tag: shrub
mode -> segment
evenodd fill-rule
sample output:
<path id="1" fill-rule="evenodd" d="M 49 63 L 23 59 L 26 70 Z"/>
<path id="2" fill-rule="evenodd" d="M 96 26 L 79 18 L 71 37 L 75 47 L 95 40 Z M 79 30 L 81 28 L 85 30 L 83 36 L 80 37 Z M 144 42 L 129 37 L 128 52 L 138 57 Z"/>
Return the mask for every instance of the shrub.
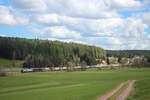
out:
<path id="1" fill-rule="evenodd" d="M 0 72 L 0 77 L 2 77 L 7 76 L 6 72 Z"/>
<path id="2" fill-rule="evenodd" d="M 2 67 L 0 67 L 0 77 L 3 76 L 1 77 L 6 76 L 7 76 L 6 71 L 5 73 Z"/>

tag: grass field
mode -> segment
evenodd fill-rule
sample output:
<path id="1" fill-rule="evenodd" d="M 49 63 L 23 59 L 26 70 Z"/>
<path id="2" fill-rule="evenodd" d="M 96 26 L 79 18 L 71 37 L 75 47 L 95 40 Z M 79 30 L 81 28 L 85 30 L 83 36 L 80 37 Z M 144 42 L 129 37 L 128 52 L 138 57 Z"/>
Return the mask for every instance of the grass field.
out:
<path id="1" fill-rule="evenodd" d="M 118 91 L 112 96 L 109 98 L 107 99 L 110 100 L 116 100 L 116 99 L 120 94 L 121 96 L 121 94 L 127 87 L 129 83 L 129 81 L 125 82 L 125 85 Z"/>
<path id="2" fill-rule="evenodd" d="M 1 58 L 0 59 L 0 67 L 3 67 L 8 68 L 12 66 L 12 60 Z M 22 65 L 24 61 L 20 60 L 16 60 L 15 68 L 16 67 L 22 67 Z"/>
<path id="3" fill-rule="evenodd" d="M 141 69 L 132 69 L 124 68 L 126 69 L 117 70 L 113 70 L 93 71 L 71 72 L 61 72 L 41 73 L 36 73 L 24 74 L 17 76 L 0 77 L 0 100 L 95 100 L 100 96 L 101 96 L 109 91 L 114 88 L 122 82 L 129 80 L 137 80 L 135 86 L 135 90 L 129 98 L 129 100 L 149 100 L 150 96 L 150 69 L 145 68 Z"/>
<path id="4" fill-rule="evenodd" d="M 142 79 L 137 81 L 135 85 L 135 89 L 131 95 L 129 96 L 127 100 L 150 100 L 150 77 L 145 77 Z"/>
<path id="5" fill-rule="evenodd" d="M 20 72 L 21 68 L 22 70 L 22 65 L 24 61 L 20 60 L 16 60 L 15 67 L 12 67 L 12 60 L 1 58 L 0 59 L 0 68 L 4 69 L 3 70 L 3 71 L 8 72 Z"/>

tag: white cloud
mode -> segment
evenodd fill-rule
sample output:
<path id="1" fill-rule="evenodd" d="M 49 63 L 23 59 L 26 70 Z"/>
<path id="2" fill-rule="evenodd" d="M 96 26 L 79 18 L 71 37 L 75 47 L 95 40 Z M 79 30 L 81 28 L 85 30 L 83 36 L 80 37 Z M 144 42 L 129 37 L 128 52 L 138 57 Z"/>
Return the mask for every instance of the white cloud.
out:
<path id="1" fill-rule="evenodd" d="M 41 12 L 45 12 L 47 10 L 47 6 L 46 5 L 45 0 L 10 0 L 10 2 L 12 9 L 19 11 L 27 12 L 28 13 L 33 12 L 37 12 L 37 13 Z"/>
<path id="2" fill-rule="evenodd" d="M 28 13 L 40 13 L 40 12 L 44 13 L 46 12 L 52 14 L 50 13 L 54 13 L 60 15 L 76 17 L 94 18 L 102 18 L 115 17 L 119 16 L 115 10 L 110 9 L 109 5 L 108 7 L 104 0 L 66 0 L 64 3 L 64 0 L 10 0 L 10 3 L 13 10 L 20 11 Z"/>
<path id="3" fill-rule="evenodd" d="M 149 38 L 147 39 L 150 39 L 150 35 L 146 36 Z"/>
<path id="4" fill-rule="evenodd" d="M 17 25 L 29 25 L 30 24 L 31 25 L 32 24 L 30 20 L 29 16 L 24 15 L 23 13 L 15 12 L 14 14 L 15 18 L 14 18 L 16 21 Z"/>
<path id="5" fill-rule="evenodd" d="M 7 25 L 5 26 L 9 25 L 7 26 L 21 25 L 25 25 L 29 23 L 29 18 L 23 14 L 20 14 L 16 12 L 15 13 L 13 12 L 12 14 L 10 8 L 5 6 L 0 6 L 0 24 L 3 25 Z"/>
<path id="6" fill-rule="evenodd" d="M 59 18 L 61 17 L 55 14 L 35 14 L 32 16 L 32 20 L 34 23 L 46 25 L 57 24 L 61 23 L 60 22 Z"/>
<path id="7" fill-rule="evenodd" d="M 133 18 L 126 18 L 128 19 L 124 20 L 124 24 L 121 26 L 121 30 L 123 33 L 123 30 L 125 35 L 122 36 L 124 36 L 129 38 L 129 37 L 133 38 L 137 38 L 140 37 L 145 34 L 145 29 L 149 28 L 148 27 L 147 25 L 143 23 L 141 19 Z"/>
<path id="8" fill-rule="evenodd" d="M 49 12 L 54 13 L 58 13 L 56 14 L 62 15 L 76 17 L 94 18 L 104 18 L 115 17 L 119 16 L 116 11 L 110 9 L 105 2 L 105 0 L 67 0 L 65 3 L 64 0 L 47 0 L 47 4 L 49 8 L 50 6 Z"/>
<path id="9" fill-rule="evenodd" d="M 136 0 L 64 0 L 66 1 L 62 0 L 10 0 L 11 7 L 15 10 L 20 11 L 26 12 L 29 13 L 35 13 L 46 12 L 51 14 L 54 13 L 59 15 L 75 17 L 93 18 L 105 18 L 118 17 L 119 15 L 116 10 L 132 10 L 145 9 L 147 4 L 147 2 L 143 2 Z"/>
<path id="10" fill-rule="evenodd" d="M 104 47 L 106 50 L 106 48 L 117 49 L 146 49 L 150 48 L 149 46 L 148 46 L 150 41 L 148 37 L 149 36 L 145 31 L 148 27 L 147 25 L 143 23 L 141 19 L 133 18 L 128 18 L 126 19 L 115 20 L 114 18 L 114 22 L 107 19 L 109 21 L 104 21 L 103 26 L 105 26 L 105 28 L 99 28 L 105 33 L 101 34 L 102 35 L 93 32 L 93 34 L 96 34 L 92 37 L 85 37 L 87 38 L 86 42 L 90 44 L 96 44 L 96 45 Z M 106 34 L 110 33 L 109 34 L 109 35 Z M 118 21 L 118 25 L 117 23 Z M 149 42 L 147 42 L 148 40 Z M 143 44 L 144 42 L 144 46 Z M 106 29 L 108 30 L 105 30 Z"/>
<path id="11" fill-rule="evenodd" d="M 15 19 L 14 21 L 14 16 L 10 13 L 8 7 L 2 6 L 0 6 L 0 24 L 9 25 L 15 25 L 16 23 Z"/>
<path id="12" fill-rule="evenodd" d="M 38 36 L 50 38 L 66 39 L 72 39 L 72 38 L 76 39 L 80 39 L 81 37 L 80 33 L 70 30 L 63 26 L 56 26 L 54 27 L 46 27 L 41 29 L 35 28 L 28 28 L 26 33 L 30 33 L 34 34 Z"/>
<path id="13" fill-rule="evenodd" d="M 143 21 L 144 22 L 149 25 L 150 25 L 150 12 L 146 12 L 148 13 L 142 13 L 136 14 L 137 17 L 142 19 Z"/>
<path id="14" fill-rule="evenodd" d="M 51 36 L 53 37 L 62 38 L 81 38 L 80 34 L 76 32 L 68 30 L 66 27 L 56 26 L 58 27 L 52 27 L 50 28 L 51 32 Z"/>
<path id="15" fill-rule="evenodd" d="M 110 5 L 113 9 L 124 10 L 132 10 L 143 9 L 143 5 L 140 1 L 134 0 L 110 0 Z"/>

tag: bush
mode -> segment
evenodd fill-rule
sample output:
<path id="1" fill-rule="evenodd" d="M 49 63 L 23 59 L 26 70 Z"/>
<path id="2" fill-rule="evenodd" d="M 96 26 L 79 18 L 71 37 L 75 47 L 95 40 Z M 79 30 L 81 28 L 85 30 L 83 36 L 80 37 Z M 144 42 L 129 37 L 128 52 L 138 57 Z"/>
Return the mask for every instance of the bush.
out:
<path id="1" fill-rule="evenodd" d="M 0 76 L 3 76 L 1 77 L 6 76 L 7 76 L 6 72 L 4 72 L 4 70 L 1 66 L 0 68 Z"/>
<path id="2" fill-rule="evenodd" d="M 2 77 L 7 76 L 6 72 L 0 72 L 0 77 Z"/>

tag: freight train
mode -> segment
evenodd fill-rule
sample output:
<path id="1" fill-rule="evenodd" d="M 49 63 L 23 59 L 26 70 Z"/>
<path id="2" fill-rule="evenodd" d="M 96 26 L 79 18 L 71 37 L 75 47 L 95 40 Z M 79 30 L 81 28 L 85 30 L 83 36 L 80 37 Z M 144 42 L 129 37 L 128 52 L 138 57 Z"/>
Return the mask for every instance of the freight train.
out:
<path id="1" fill-rule="evenodd" d="M 66 71 L 69 69 L 66 67 L 49 67 L 51 68 L 48 67 L 46 68 L 25 68 L 21 70 L 22 73 L 35 72 L 40 72 L 53 71 L 63 71 L 61 70 Z M 87 66 L 83 67 L 79 66 L 76 66 L 72 68 L 75 70 L 85 70 L 91 68 L 95 68 L 95 66 Z"/>
<path id="2" fill-rule="evenodd" d="M 22 74 L 23 73 L 34 72 L 43 72 L 50 71 L 50 68 L 23 68 L 25 69 L 21 69 Z"/>

